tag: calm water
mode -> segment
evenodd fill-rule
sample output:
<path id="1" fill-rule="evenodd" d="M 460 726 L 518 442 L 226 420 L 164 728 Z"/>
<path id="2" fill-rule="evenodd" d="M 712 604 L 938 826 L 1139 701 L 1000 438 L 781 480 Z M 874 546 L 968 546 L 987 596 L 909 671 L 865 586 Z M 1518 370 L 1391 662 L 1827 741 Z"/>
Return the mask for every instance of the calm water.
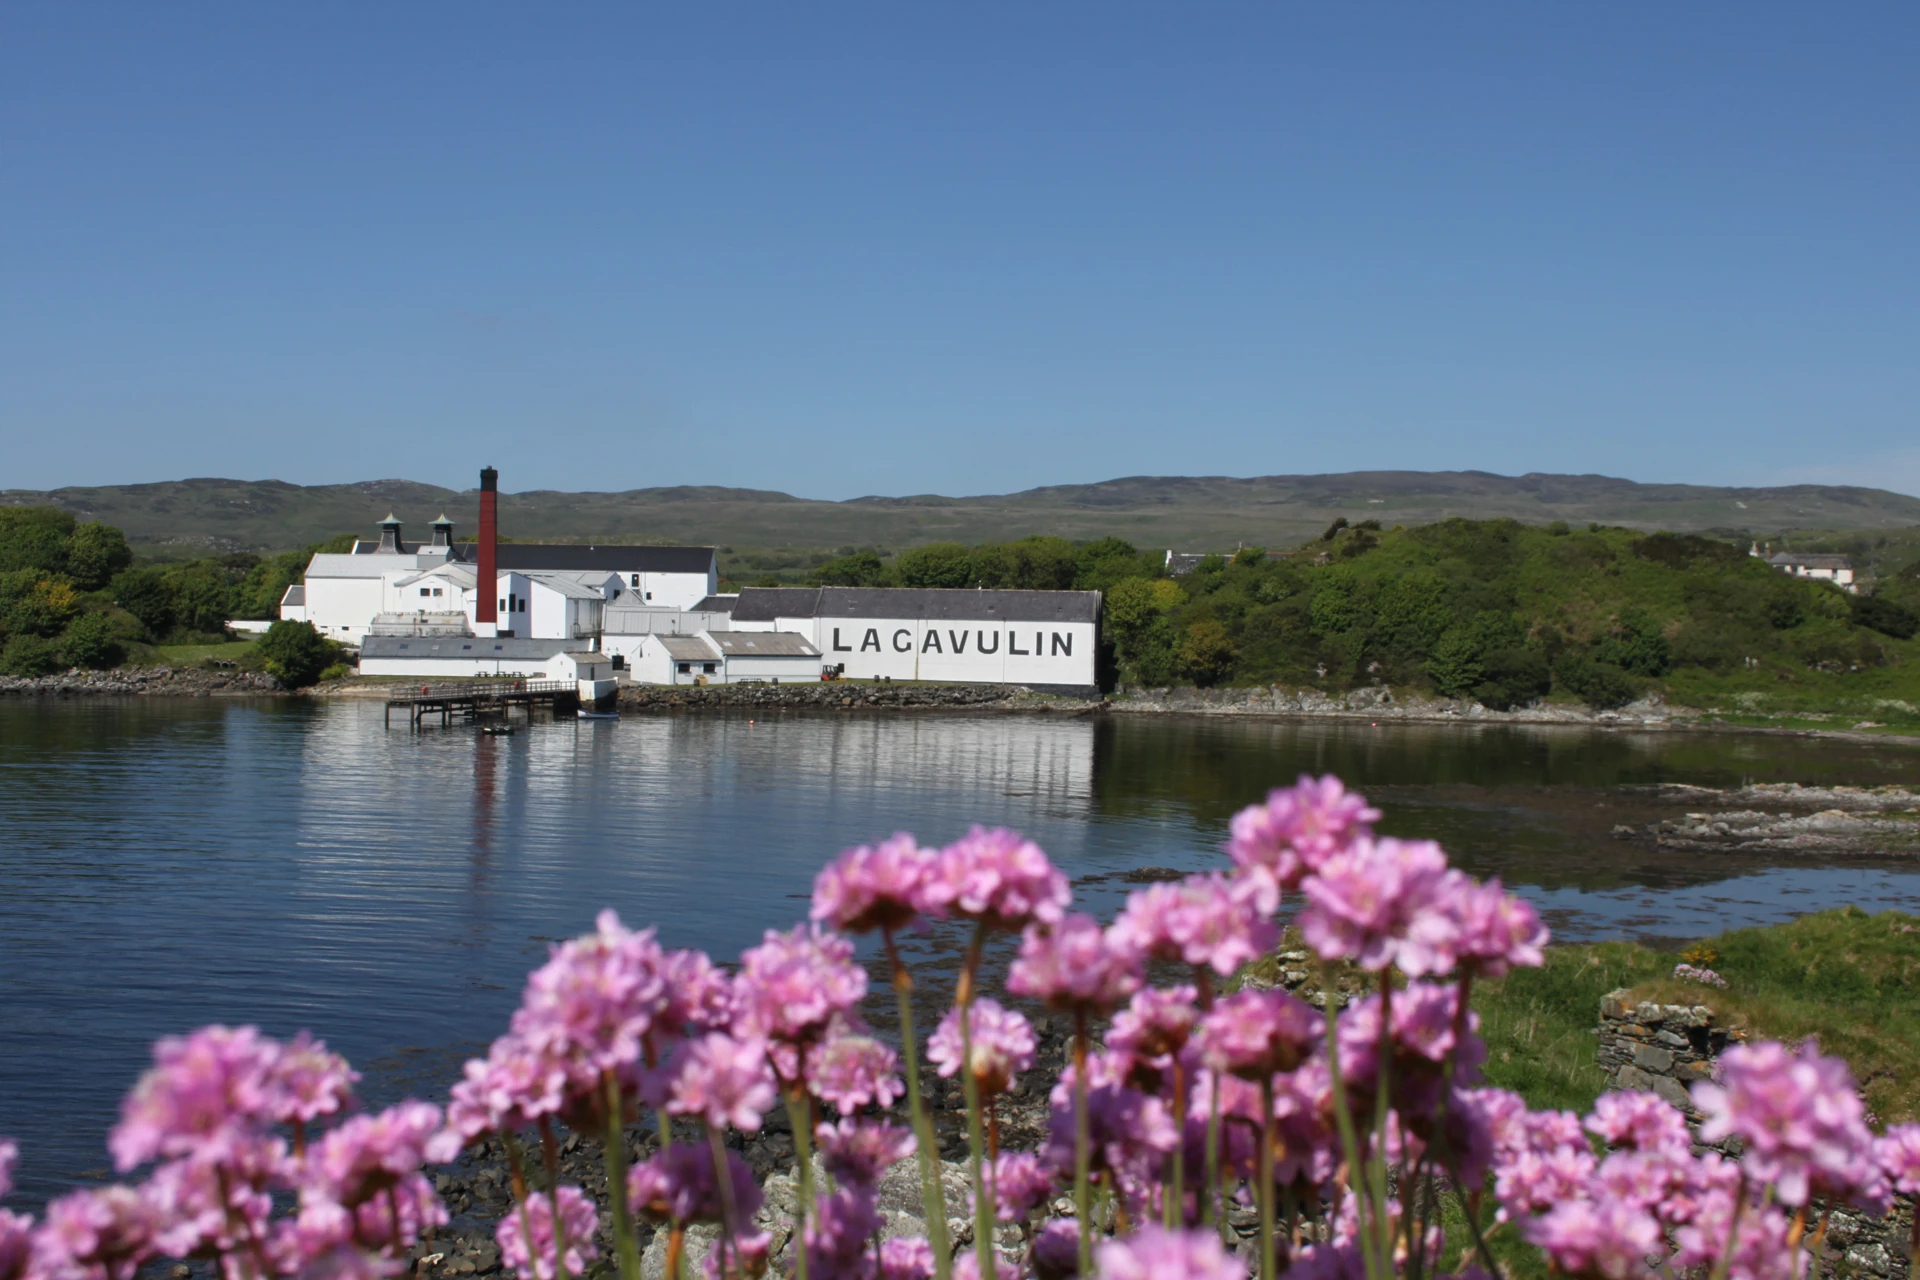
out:
<path id="1" fill-rule="evenodd" d="M 1748 737 L 1505 728 L 1391 727 L 1186 719 L 888 718 L 698 716 L 538 723 L 507 739 L 454 730 L 383 730 L 380 706 L 153 700 L 0 704 L 0 1133 L 22 1138 L 24 1199 L 35 1200 L 105 1166 L 104 1132 L 155 1037 L 211 1021 L 253 1022 L 278 1035 L 309 1026 L 367 1070 L 372 1096 L 442 1089 L 461 1056 L 497 1033 L 550 940 L 585 930 L 601 905 L 726 958 L 803 913 L 813 871 L 839 848 L 905 828 L 937 843 L 977 821 L 1017 826 L 1036 836 L 1076 880 L 1083 903 L 1109 914 L 1133 869 L 1213 866 L 1231 812 L 1302 771 L 1337 771 L 1384 804 L 1390 832 L 1438 837 L 1470 871 L 1501 875 L 1540 904 L 1560 937 L 1687 937 L 1839 904 L 1920 908 L 1920 872 L 1896 864 L 1831 866 L 1721 855 L 1678 858 L 1607 838 L 1610 826 L 1674 813 L 1630 788 L 1659 781 L 1721 786 L 1752 780 L 1863 784 L 1920 781 L 1920 757 L 1902 749 Z"/>

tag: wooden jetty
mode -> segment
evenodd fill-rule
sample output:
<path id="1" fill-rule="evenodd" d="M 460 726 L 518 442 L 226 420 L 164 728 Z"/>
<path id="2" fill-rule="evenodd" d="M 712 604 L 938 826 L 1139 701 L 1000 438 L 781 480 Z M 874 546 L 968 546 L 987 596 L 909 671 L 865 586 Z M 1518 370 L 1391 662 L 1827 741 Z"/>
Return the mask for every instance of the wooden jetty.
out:
<path id="1" fill-rule="evenodd" d="M 400 708 L 407 710 L 410 728 L 419 729 L 427 719 L 437 714 L 442 726 L 449 725 L 456 716 L 466 719 L 509 715 L 513 707 L 523 707 L 530 717 L 535 705 L 549 706 L 556 712 L 569 712 L 578 709 L 579 697 L 577 680 L 513 680 L 501 682 L 464 681 L 452 684 L 414 686 L 417 691 L 387 698 L 384 722 L 390 727 L 393 709 Z"/>

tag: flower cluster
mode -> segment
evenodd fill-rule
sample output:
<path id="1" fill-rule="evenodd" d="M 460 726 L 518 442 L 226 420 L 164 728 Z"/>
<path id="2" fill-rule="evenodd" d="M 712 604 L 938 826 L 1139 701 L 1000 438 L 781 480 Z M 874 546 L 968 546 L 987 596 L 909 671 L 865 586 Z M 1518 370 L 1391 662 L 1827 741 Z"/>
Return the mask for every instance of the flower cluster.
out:
<path id="1" fill-rule="evenodd" d="M 567 1280 L 604 1267 L 640 1280 L 635 1218 L 664 1231 L 669 1273 L 689 1273 L 697 1246 L 712 1280 L 792 1273 L 804 1280 L 952 1280 L 957 1277 L 1262 1280 L 1424 1280 L 1464 1247 L 1460 1280 L 1501 1273 L 1485 1239 L 1495 1232 L 1532 1243 L 1567 1277 L 1624 1280 L 1685 1272 L 1732 1280 L 1792 1280 L 1812 1204 L 1877 1210 L 1920 1189 L 1920 1125 L 1873 1134 L 1848 1068 L 1811 1046 L 1742 1045 L 1725 1052 L 1716 1078 L 1693 1088 L 1700 1129 L 1655 1093 L 1608 1093 L 1587 1115 L 1530 1109 L 1517 1094 L 1478 1086 L 1487 1051 L 1468 997 L 1473 980 L 1541 963 L 1548 932 L 1525 901 L 1453 868 L 1438 845 L 1376 835 L 1379 813 L 1333 778 L 1303 778 L 1232 820 L 1228 868 L 1138 890 L 1110 926 L 1072 910 L 1068 881 L 1035 844 L 1014 832 L 978 828 L 937 851 L 906 834 L 846 852 L 817 876 L 810 922 L 767 934 L 726 969 L 698 951 L 668 951 L 609 911 L 532 973 L 507 1030 L 453 1087 L 445 1114 L 421 1101 L 353 1116 L 353 1071 L 319 1042 L 214 1026 L 158 1045 L 109 1142 L 122 1172 L 152 1165 L 143 1182 L 62 1195 L 39 1222 L 0 1209 L 0 1280 L 128 1280 L 155 1256 L 217 1258 L 225 1280 L 387 1280 L 446 1216 L 422 1170 L 482 1136 L 498 1136 L 512 1159 L 516 1201 L 496 1228 L 502 1260 L 525 1280 Z M 974 938 L 925 1055 L 941 1076 L 959 1078 L 967 1101 L 972 1244 L 956 1251 L 919 1073 L 911 988 L 893 939 L 925 918 L 970 922 Z M 1072 1059 L 1052 1089 L 1047 1140 L 1038 1151 L 998 1151 L 996 1103 L 1034 1066 L 1038 1039 L 1026 1016 L 978 992 L 991 932 L 1019 934 L 1006 991 L 1072 1015 Z M 1347 1007 L 1316 1008 L 1283 991 L 1214 988 L 1278 942 L 1278 913 L 1290 895 L 1301 934 L 1324 963 L 1347 962 L 1371 976 Z M 726 1135 L 756 1131 L 783 1106 L 796 1148 L 793 1222 L 776 1230 L 760 1217 L 764 1193 Z M 896 1046 L 859 1016 L 869 981 L 848 933 L 882 933 L 903 1028 Z M 557 1180 L 558 1125 L 605 1144 L 609 1231 L 588 1192 Z M 897 1236 L 881 1200 L 890 1170 L 915 1160 L 927 1238 Z M 663 1146 L 630 1169 L 627 1127 L 652 1110 Z M 1454 1186 L 1467 1237 L 1448 1241 L 1434 1209 L 1439 1184 Z M 1724 987 L 1704 962 L 1680 964 L 1675 977 Z M 10 1189 L 15 1147 L 0 1140 L 0 1197 Z M 1251 1221 L 1254 1233 L 1236 1255 L 1222 1227 Z M 523 1167 L 530 1150 L 547 1162 L 543 1179 Z M 884 1115 L 904 1098 L 911 1128 Z"/>
<path id="2" fill-rule="evenodd" d="M 1710 968 L 1700 967 L 1685 963 L 1679 963 L 1673 971 L 1673 977 L 1677 980 L 1723 989 L 1727 988 L 1728 984 L 1725 978 Z"/>

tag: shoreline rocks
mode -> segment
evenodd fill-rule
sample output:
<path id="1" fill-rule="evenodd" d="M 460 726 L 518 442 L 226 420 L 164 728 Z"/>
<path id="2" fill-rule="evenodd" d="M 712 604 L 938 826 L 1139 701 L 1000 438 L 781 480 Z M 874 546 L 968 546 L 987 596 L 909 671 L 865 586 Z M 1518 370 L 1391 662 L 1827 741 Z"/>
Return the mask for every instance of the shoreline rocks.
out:
<path id="1" fill-rule="evenodd" d="M 1760 784 L 1724 791 L 1695 787 L 1667 786 L 1661 792 L 1681 801 L 1697 799 L 1736 807 L 1698 811 L 1638 827 L 1622 824 L 1611 829 L 1614 839 L 1651 841 L 1656 847 L 1686 851 L 1802 854 L 1818 856 L 1911 856 L 1920 852 L 1920 795 L 1897 787 L 1806 787 L 1795 784 Z M 1796 815 L 1794 808 L 1815 810 Z"/>
<path id="2" fill-rule="evenodd" d="M 38 677 L 0 676 L 0 696 L 49 697 L 108 696 L 167 696 L 190 697 L 231 696 L 293 696 L 276 678 L 263 672 L 190 667 L 125 667 L 102 671 L 79 669 Z"/>

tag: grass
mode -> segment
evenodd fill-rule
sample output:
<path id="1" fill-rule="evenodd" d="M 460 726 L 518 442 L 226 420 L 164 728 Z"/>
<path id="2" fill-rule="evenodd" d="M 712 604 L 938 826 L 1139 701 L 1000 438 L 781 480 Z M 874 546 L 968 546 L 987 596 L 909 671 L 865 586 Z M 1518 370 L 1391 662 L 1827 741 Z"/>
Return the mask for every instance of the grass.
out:
<path id="1" fill-rule="evenodd" d="M 155 650 L 164 662 L 172 666 L 189 666 L 208 660 L 236 661 L 255 648 L 255 641 L 248 640 L 208 644 L 189 644 L 157 646 Z"/>
<path id="2" fill-rule="evenodd" d="M 1670 971 L 1678 959 L 1632 943 L 1617 943 L 1549 948 L 1543 968 L 1515 970 L 1502 980 L 1477 985 L 1472 998 L 1489 1054 L 1483 1071 L 1489 1084 L 1519 1092 L 1535 1108 L 1566 1108 L 1584 1113 L 1606 1087 L 1606 1077 L 1596 1063 L 1596 1035 L 1601 997 L 1613 990 L 1646 982 Z"/>

